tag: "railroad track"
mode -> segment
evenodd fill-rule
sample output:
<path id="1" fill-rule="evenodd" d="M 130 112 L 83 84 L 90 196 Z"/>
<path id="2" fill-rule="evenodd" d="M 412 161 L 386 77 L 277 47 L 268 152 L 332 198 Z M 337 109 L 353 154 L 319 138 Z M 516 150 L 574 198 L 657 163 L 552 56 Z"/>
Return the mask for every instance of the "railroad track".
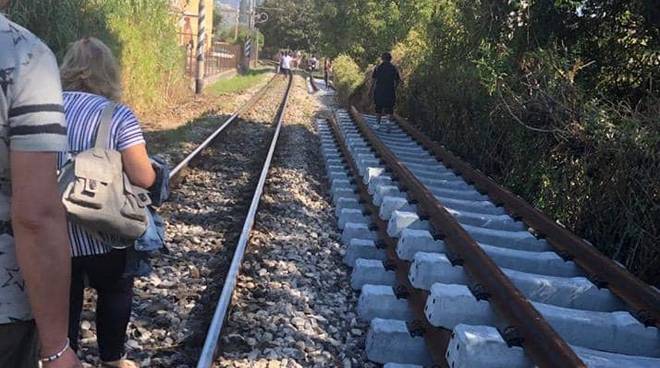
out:
<path id="1" fill-rule="evenodd" d="M 601 255 L 590 245 L 464 163 L 417 131 L 403 120 L 397 120 L 388 130 L 374 129 L 375 117 L 339 109 L 331 119 L 317 121 L 338 222 L 347 251 L 345 261 L 353 269 L 351 287 L 361 291 L 358 308 L 360 318 L 371 323 L 366 344 L 368 359 L 389 367 L 429 366 L 452 367 L 660 367 L 660 293 L 628 273 L 624 268 Z"/>
<path id="2" fill-rule="evenodd" d="M 172 169 L 169 176 L 170 182 L 177 184 L 185 176 L 186 170 L 192 161 L 200 156 L 201 153 L 215 141 L 216 141 L 220 134 L 224 131 L 236 121 L 247 111 L 255 107 L 256 104 L 260 101 L 271 86 L 273 82 L 278 76 L 274 76 L 269 82 L 256 93 L 249 100 L 230 115 L 226 120 L 221 123 L 219 127 L 215 130 L 201 143 L 194 149 Z M 290 89 L 291 82 L 290 80 L 288 85 L 280 107 L 278 113 L 283 111 L 285 101 L 288 96 L 289 89 Z"/>
<path id="3" fill-rule="evenodd" d="M 230 116 L 206 116 L 200 126 L 190 127 L 195 132 L 176 130 L 181 141 L 169 146 L 161 144 L 158 151 L 166 157 L 183 158 L 170 175 L 170 183 L 173 187 L 170 201 L 160 208 L 160 212 L 167 225 L 166 237 L 167 251 L 151 259 L 153 270 L 148 276 L 135 278 L 132 314 L 127 330 L 126 348 L 130 357 L 144 367 L 192 367 L 196 364 L 214 308 L 230 267 L 230 263 L 238 254 L 235 250 L 251 200 L 268 151 L 267 143 L 278 141 L 274 136 L 278 131 L 292 81 L 276 75 Z M 94 310 L 95 293 L 86 293 L 81 326 L 81 348 L 79 353 L 86 367 L 99 365 Z M 187 154 L 189 139 L 204 141 L 186 155 L 178 151 L 185 149 Z M 202 133 L 206 139 L 190 138 Z M 163 132 L 166 137 L 171 139 L 170 132 Z"/>
<path id="4" fill-rule="evenodd" d="M 285 91 L 274 118 L 272 133 L 268 149 L 263 160 L 251 199 L 237 241 L 230 259 L 230 263 L 227 271 L 222 277 L 223 281 L 222 290 L 219 295 L 212 319 L 205 337 L 203 347 L 196 364 L 197 367 L 211 367 L 215 359 L 215 355 L 218 350 L 218 341 L 231 303 L 231 299 L 240 269 L 241 262 L 245 253 L 257 210 L 280 134 L 292 84 L 293 78 L 289 77 Z M 221 137 L 222 133 L 238 121 L 248 111 L 256 106 L 272 86 L 273 81 L 281 76 L 276 76 L 245 104 L 236 111 L 229 117 L 173 169 L 170 175 L 170 182 L 175 186 L 185 181 L 187 176 L 198 163 L 205 164 L 204 160 L 199 160 L 203 153 Z"/>
<path id="5" fill-rule="evenodd" d="M 204 344 L 203 349 L 197 364 L 197 368 L 204 368 L 211 367 L 215 359 L 215 355 L 218 349 L 218 342 L 231 302 L 231 300 L 236 283 L 241 264 L 247 245 L 264 188 L 265 184 L 281 130 L 291 87 L 293 81 L 293 77 L 289 75 L 287 88 L 278 111 L 275 119 L 276 125 L 262 169 L 240 235 L 231 263 L 229 271 L 227 274 Z"/>

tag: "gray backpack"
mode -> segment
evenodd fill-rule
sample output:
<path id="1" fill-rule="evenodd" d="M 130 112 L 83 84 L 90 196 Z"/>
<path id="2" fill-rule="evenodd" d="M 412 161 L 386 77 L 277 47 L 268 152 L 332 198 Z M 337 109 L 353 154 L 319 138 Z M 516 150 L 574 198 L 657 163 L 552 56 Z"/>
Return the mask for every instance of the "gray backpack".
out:
<path id="1" fill-rule="evenodd" d="M 79 153 L 61 169 L 58 180 L 63 201 L 69 220 L 73 223 L 79 225 L 103 240 L 111 242 L 113 247 L 122 248 L 128 245 L 144 233 L 148 224 L 146 208 L 151 202 L 147 190 L 132 185 L 123 170 L 121 153 L 109 147 L 111 123 L 115 104 L 110 102 L 102 112 L 94 147 Z"/>

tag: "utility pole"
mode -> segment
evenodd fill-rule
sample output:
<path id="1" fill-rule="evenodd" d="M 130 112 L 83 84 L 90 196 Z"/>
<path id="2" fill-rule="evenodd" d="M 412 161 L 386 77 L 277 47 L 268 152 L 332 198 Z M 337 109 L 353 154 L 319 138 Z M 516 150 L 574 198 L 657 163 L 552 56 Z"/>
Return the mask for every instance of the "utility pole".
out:
<path id="1" fill-rule="evenodd" d="M 238 39 L 238 35 L 240 22 L 240 9 L 236 9 L 236 15 L 234 31 L 234 39 L 235 43 Z"/>
<path id="2" fill-rule="evenodd" d="M 249 0 L 249 23 L 248 23 L 252 40 L 252 50 L 254 50 L 256 45 L 255 30 L 255 25 L 256 7 L 255 0 Z M 253 55 L 251 51 L 250 56 L 248 62 L 248 66 L 252 67 L 251 66 L 251 60 Z"/>
<path id="3" fill-rule="evenodd" d="M 255 61 L 254 65 L 256 68 L 258 59 L 259 51 L 259 47 L 258 40 L 259 36 L 258 29 L 256 26 L 257 9 L 256 0 L 250 0 L 250 29 L 253 36 L 254 59 Z"/>
<path id="4" fill-rule="evenodd" d="M 257 65 L 259 58 L 259 30 L 260 29 L 256 28 L 255 37 L 255 67 L 257 67 Z M 255 2 L 255 24 L 256 22 L 256 1 L 258 0 L 254 0 Z"/>
<path id="5" fill-rule="evenodd" d="M 198 27 L 197 50 L 197 69 L 195 85 L 195 94 L 201 94 L 204 86 L 205 68 L 205 62 L 204 57 L 206 38 L 206 15 L 205 0 L 199 0 L 198 15 Z"/>
<path id="6" fill-rule="evenodd" d="M 255 4 L 254 0 L 249 0 L 249 26 L 250 30 L 254 30 L 255 22 Z"/>

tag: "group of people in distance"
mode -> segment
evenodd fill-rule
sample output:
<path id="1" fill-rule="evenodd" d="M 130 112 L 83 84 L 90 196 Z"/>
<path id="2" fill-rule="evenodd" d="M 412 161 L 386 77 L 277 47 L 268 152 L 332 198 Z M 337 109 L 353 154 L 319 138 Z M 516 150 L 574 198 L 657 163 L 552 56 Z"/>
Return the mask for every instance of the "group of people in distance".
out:
<path id="1" fill-rule="evenodd" d="M 394 108 L 396 101 L 396 91 L 402 82 L 400 74 L 397 68 L 392 63 L 392 55 L 388 52 L 381 54 L 381 62 L 373 71 L 370 91 L 373 101 L 377 118 L 377 128 L 381 128 L 382 124 L 382 118 L 384 115 L 388 117 L 387 121 L 389 122 L 389 118 L 394 112 Z M 282 51 L 279 57 L 279 69 L 282 74 L 290 74 L 293 61 L 298 59 L 294 59 L 290 51 Z M 324 80 L 326 88 L 329 84 L 333 68 L 331 59 L 326 57 L 324 61 Z M 318 60 L 313 53 L 307 61 L 309 71 L 313 73 L 317 69 Z"/>
<path id="2" fill-rule="evenodd" d="M 67 220 L 58 190 L 57 170 L 66 162 L 67 156 L 92 148 L 102 112 L 109 103 L 117 103 L 111 121 L 111 136 L 106 148 L 120 151 L 125 172 L 134 185 L 149 189 L 157 178 L 149 159 L 143 134 L 137 119 L 129 107 L 118 103 L 121 97 L 120 70 L 112 51 L 97 38 L 84 38 L 72 44 L 67 51 L 60 66 L 47 46 L 27 30 L 12 22 L 0 13 L 0 199 L 0 367 L 23 368 L 74 368 L 82 367 L 76 354 L 85 283 L 97 290 L 96 327 L 100 359 L 103 367 L 134 368 L 139 366 L 125 357 L 126 328 L 130 318 L 133 290 L 133 277 L 125 275 L 126 251 L 117 249 Z M 7 5 L 7 0 L 0 0 L 0 10 Z"/>
<path id="3" fill-rule="evenodd" d="M 319 60 L 314 53 L 308 58 L 307 58 L 299 52 L 286 51 L 282 51 L 277 54 L 278 67 L 278 73 L 288 75 L 292 74 L 292 69 L 300 67 L 302 65 L 307 65 L 307 70 L 312 73 L 319 69 Z M 323 65 L 324 79 L 326 87 L 328 86 L 332 73 L 332 59 L 325 57 Z"/>

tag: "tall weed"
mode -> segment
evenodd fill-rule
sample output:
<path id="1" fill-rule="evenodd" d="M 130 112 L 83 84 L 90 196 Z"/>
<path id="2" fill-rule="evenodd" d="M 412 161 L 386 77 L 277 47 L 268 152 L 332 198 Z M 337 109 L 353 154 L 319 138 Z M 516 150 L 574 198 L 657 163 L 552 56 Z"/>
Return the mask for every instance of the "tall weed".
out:
<path id="1" fill-rule="evenodd" d="M 9 15 L 13 20 L 29 29 L 43 40 L 61 59 L 70 43 L 86 36 L 93 36 L 101 39 L 111 47 L 118 59 L 122 69 L 123 97 L 124 101 L 140 112 L 156 110 L 162 107 L 169 99 L 178 97 L 186 89 L 183 78 L 184 54 L 177 42 L 176 20 L 170 10 L 168 0 L 23 0 L 13 2 Z"/>
<path id="2" fill-rule="evenodd" d="M 363 83 L 364 79 L 363 73 L 358 65 L 350 56 L 344 55 L 339 55 L 335 60 L 333 64 L 334 81 L 339 97 L 343 102 L 347 102 L 349 98 L 355 90 L 357 88 Z"/>

